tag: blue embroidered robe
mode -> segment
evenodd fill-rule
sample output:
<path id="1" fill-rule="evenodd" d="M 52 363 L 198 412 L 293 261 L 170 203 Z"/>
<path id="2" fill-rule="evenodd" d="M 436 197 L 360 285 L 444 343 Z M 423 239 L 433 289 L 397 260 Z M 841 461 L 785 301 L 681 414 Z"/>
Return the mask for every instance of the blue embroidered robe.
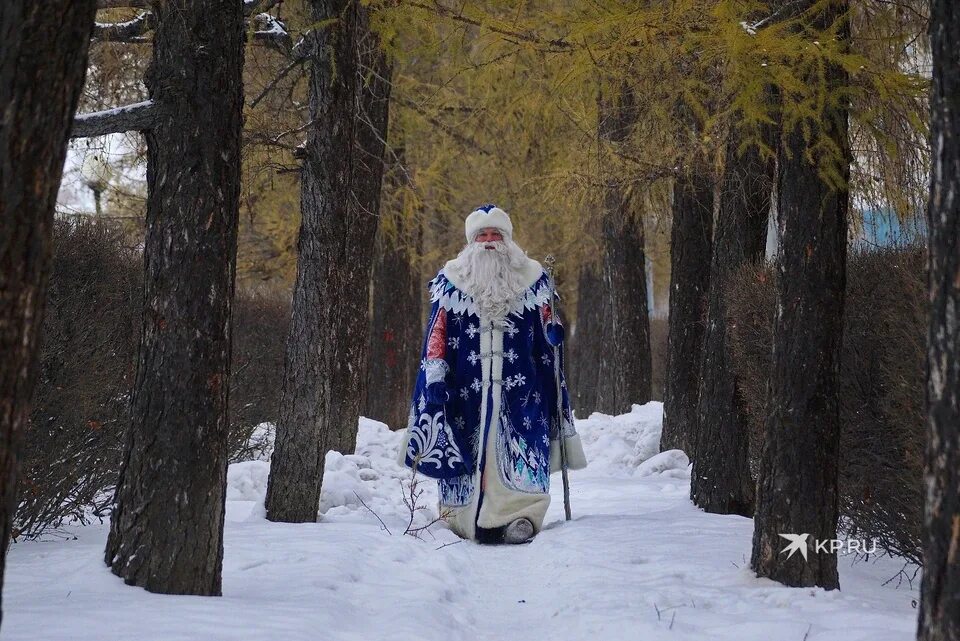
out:
<path id="1" fill-rule="evenodd" d="M 559 433 L 553 346 L 548 343 L 545 330 L 551 314 L 549 277 L 545 272 L 514 301 L 506 318 L 482 321 L 473 299 L 453 285 L 441 271 L 429 284 L 432 304 L 422 351 L 421 365 L 412 399 L 404 463 L 423 475 L 440 480 L 441 502 L 446 505 L 466 505 L 474 490 L 477 466 L 482 464 L 488 438 L 496 438 L 497 471 L 504 486 L 512 490 L 530 493 L 549 492 L 550 442 Z M 573 430 L 568 396 L 562 372 L 562 344 L 559 348 L 563 431 L 565 435 Z M 445 380 L 450 398 L 441 406 L 427 402 L 426 385 L 438 380 Z M 492 330 L 491 324 L 502 331 L 502 351 L 481 354 L 481 335 Z M 494 367 L 482 368 L 484 358 L 502 357 L 502 373 L 497 380 Z M 499 405 L 498 417 L 492 411 Z"/>

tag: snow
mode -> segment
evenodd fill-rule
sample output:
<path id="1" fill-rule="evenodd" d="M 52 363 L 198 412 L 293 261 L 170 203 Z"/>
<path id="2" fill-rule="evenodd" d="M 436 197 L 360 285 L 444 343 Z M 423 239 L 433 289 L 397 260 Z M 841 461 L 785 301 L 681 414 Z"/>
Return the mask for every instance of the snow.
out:
<path id="1" fill-rule="evenodd" d="M 75 122 L 85 122 L 89 120 L 96 120 L 125 113 L 129 113 L 151 107 L 155 104 L 153 100 L 146 100 L 109 109 L 95 112 L 82 113 L 75 116 Z"/>
<path id="2" fill-rule="evenodd" d="M 255 22 L 258 26 L 257 34 L 277 36 L 287 36 L 289 35 L 283 23 L 272 15 L 265 13 L 259 13 L 255 18 Z"/>
<path id="3" fill-rule="evenodd" d="M 106 525 L 76 527 L 72 541 L 14 543 L 8 557 L 1 639 L 110 640 L 114 639 L 439 640 L 617 640 L 904 641 L 914 638 L 917 591 L 906 585 L 882 584 L 903 566 L 896 558 L 859 562 L 840 557 L 841 591 L 787 588 L 754 575 L 748 568 L 753 523 L 747 518 L 704 514 L 689 502 L 689 469 L 685 453 L 675 450 L 657 454 L 662 406 L 651 402 L 619 417 L 596 414 L 578 423 L 590 467 L 570 473 L 573 521 L 564 523 L 560 475 L 554 476 L 553 499 L 544 530 L 530 545 L 489 547 L 461 541 L 448 530 L 436 525 L 420 539 L 403 535 L 409 516 L 401 497 L 410 475 L 393 462 L 401 436 L 377 422 L 361 419 L 356 455 L 327 454 L 320 522 L 294 525 L 266 522 L 262 505 L 270 465 L 264 459 L 234 464 L 229 468 L 222 598 L 153 595 L 125 584 L 102 564 Z M 435 518 L 436 485 L 422 482 L 417 525 Z"/>
<path id="4" fill-rule="evenodd" d="M 126 21 L 118 22 L 109 22 L 107 23 L 95 22 L 95 28 L 99 30 L 108 29 L 123 30 L 132 28 L 143 22 L 150 15 L 150 12 L 142 12 L 134 18 Z"/>

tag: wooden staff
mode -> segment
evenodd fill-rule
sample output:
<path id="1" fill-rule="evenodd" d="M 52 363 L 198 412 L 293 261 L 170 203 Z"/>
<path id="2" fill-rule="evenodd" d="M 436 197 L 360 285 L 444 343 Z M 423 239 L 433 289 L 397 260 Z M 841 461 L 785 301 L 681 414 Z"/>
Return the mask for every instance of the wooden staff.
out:
<path id="1" fill-rule="evenodd" d="M 570 521 L 572 517 L 570 499 L 567 452 L 563 427 L 563 415 L 562 394 L 559 345 L 553 345 L 554 363 L 554 373 L 557 403 L 558 433 L 562 477 L 564 497 L 564 507 L 566 520 Z M 551 291 L 551 323 L 559 323 L 559 317 L 557 305 L 557 295 L 553 269 L 555 258 L 551 254 L 545 258 Z"/>

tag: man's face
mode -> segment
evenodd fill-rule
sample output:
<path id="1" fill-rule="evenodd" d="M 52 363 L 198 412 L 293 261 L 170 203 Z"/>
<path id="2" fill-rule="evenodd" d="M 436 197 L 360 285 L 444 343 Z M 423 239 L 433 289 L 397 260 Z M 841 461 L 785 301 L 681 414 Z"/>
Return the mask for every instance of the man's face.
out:
<path id="1" fill-rule="evenodd" d="M 490 227 L 492 228 L 482 228 L 477 234 L 475 238 L 475 242 L 484 243 L 484 248 L 487 250 L 492 250 L 496 247 L 491 243 L 503 240 L 503 235 L 499 229 Z"/>

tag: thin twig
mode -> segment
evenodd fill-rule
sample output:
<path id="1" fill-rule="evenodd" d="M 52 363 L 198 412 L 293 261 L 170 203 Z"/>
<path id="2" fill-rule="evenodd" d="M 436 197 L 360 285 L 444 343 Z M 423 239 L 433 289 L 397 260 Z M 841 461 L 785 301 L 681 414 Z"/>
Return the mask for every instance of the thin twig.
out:
<path id="1" fill-rule="evenodd" d="M 449 542 L 439 546 L 439 547 L 435 548 L 435 550 L 439 550 L 444 548 L 447 547 L 458 544 L 463 543 L 463 539 L 459 539 L 459 540 Z"/>
<path id="2" fill-rule="evenodd" d="M 401 0 L 401 3 L 416 8 L 432 13 L 456 22 L 485 29 L 503 36 L 531 44 L 541 45 L 553 49 L 547 49 L 556 52 L 572 51 L 574 47 L 571 43 L 561 38 L 547 39 L 532 32 L 524 32 L 498 27 L 464 15 L 457 11 L 438 2 L 430 4 L 413 0 Z"/>
<path id="3" fill-rule="evenodd" d="M 366 504 L 356 491 L 353 491 L 355 495 L 360 502 L 361 505 L 377 518 L 380 523 L 383 530 L 387 531 L 388 534 L 392 535 L 392 533 L 386 525 L 380 516 Z"/>
<path id="4" fill-rule="evenodd" d="M 305 62 L 307 58 L 305 57 L 296 58 L 280 71 L 278 75 L 268 83 L 260 93 L 249 103 L 249 107 L 254 108 L 281 82 L 294 69 Z"/>

